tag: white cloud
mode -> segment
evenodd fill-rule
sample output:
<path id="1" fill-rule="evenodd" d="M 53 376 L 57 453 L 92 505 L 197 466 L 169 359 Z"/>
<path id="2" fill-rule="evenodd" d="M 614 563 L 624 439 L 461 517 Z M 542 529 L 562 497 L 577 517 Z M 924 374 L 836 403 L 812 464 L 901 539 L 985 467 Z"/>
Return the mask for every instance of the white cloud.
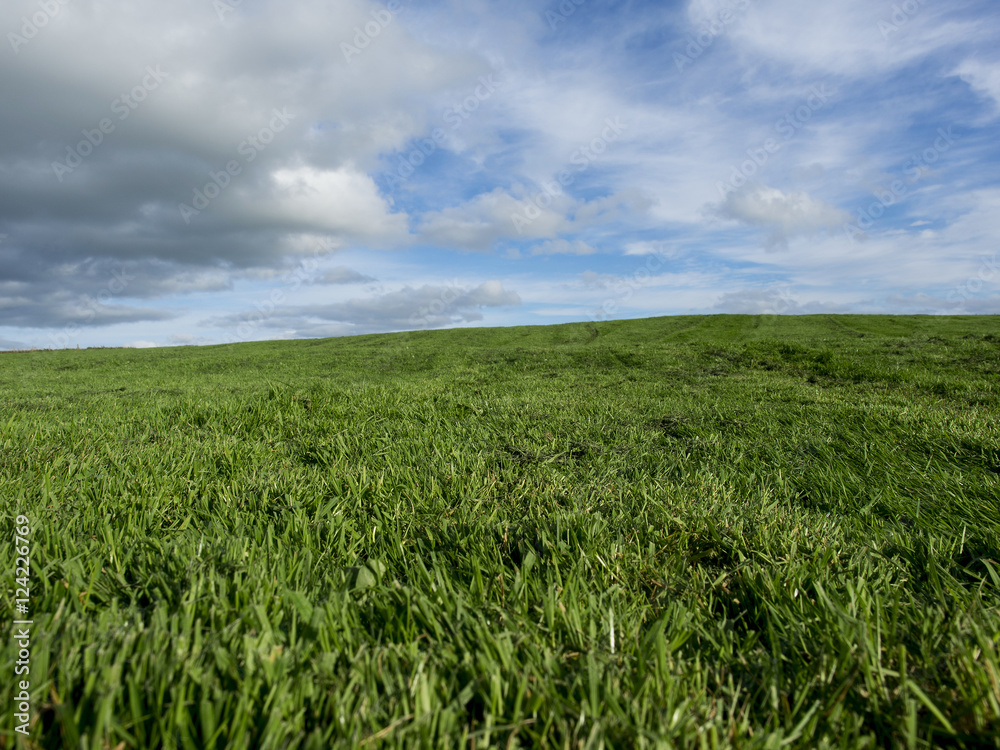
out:
<path id="1" fill-rule="evenodd" d="M 945 19 L 948 8 L 930 4 L 927 0 L 909 0 L 897 3 L 872 3 L 865 0 L 844 0 L 811 4 L 807 8 L 793 0 L 690 0 L 689 17 L 697 28 L 718 17 L 726 8 L 747 7 L 723 34 L 743 51 L 752 53 L 757 59 L 782 61 L 794 69 L 857 77 L 894 68 L 946 46 L 963 43 L 979 35 L 976 22 Z"/>
<path id="2" fill-rule="evenodd" d="M 502 281 L 492 280 L 484 283 L 457 298 L 454 304 L 458 307 L 496 307 L 522 304 L 518 293 L 505 290 Z"/>
<path id="3" fill-rule="evenodd" d="M 390 213 L 387 203 L 381 196 L 373 180 L 369 175 L 344 167 L 333 170 L 322 170 L 307 166 L 295 168 L 281 168 L 272 173 L 273 193 L 251 209 L 259 215 L 266 215 L 276 222 L 284 222 L 297 227 L 306 227 L 376 242 L 390 243 L 403 241 L 407 234 L 407 222 L 404 214 Z"/>
<path id="4" fill-rule="evenodd" d="M 743 187 L 728 193 L 724 201 L 714 209 L 719 216 L 752 225 L 764 227 L 771 231 L 767 241 L 769 247 L 787 247 L 788 238 L 795 235 L 813 234 L 821 230 L 839 227 L 850 217 L 845 212 L 820 200 L 814 199 L 804 191 L 791 191 L 787 193 L 775 188 L 756 183 L 749 183 Z"/>
<path id="5" fill-rule="evenodd" d="M 917 293 L 912 295 L 891 295 L 885 300 L 892 309 L 901 310 L 909 314 L 988 315 L 1000 315 L 1000 294 L 995 294 L 984 297 L 970 297 L 964 299 L 956 295 L 947 296 L 943 298 L 925 293 Z"/>
<path id="6" fill-rule="evenodd" d="M 420 240 L 456 248 L 472 250 L 488 250 L 500 238 L 522 236 L 532 238 L 552 237 L 569 226 L 562 212 L 555 210 L 556 205 L 567 209 L 573 201 L 564 196 L 558 196 L 547 206 L 543 208 L 516 199 L 502 188 L 497 188 L 490 192 L 481 194 L 463 204 L 425 213 L 419 227 Z M 529 205 L 538 211 L 525 211 Z"/>
<path id="7" fill-rule="evenodd" d="M 507 290 L 500 280 L 490 280 L 473 287 L 457 284 L 425 284 L 419 287 L 406 286 L 392 291 L 384 291 L 365 297 L 355 297 L 342 302 L 330 303 L 317 302 L 309 304 L 280 307 L 263 316 L 231 314 L 207 320 L 203 324 L 225 327 L 246 326 L 282 331 L 282 336 L 293 330 L 297 336 L 328 336 L 446 326 L 482 320 L 484 308 L 498 308 L 521 305 L 521 298 L 516 292 Z"/>
<path id="8" fill-rule="evenodd" d="M 675 258 L 679 256 L 681 251 L 676 244 L 662 241 L 639 241 L 627 243 L 624 247 L 624 255 L 657 255 L 668 258 Z"/>
<path id="9" fill-rule="evenodd" d="M 802 303 L 795 299 L 786 287 L 767 287 L 763 288 L 750 288 L 721 294 L 713 309 L 733 314 L 759 315 L 764 314 L 791 314 L 846 313 L 851 311 L 851 305 L 828 302 L 813 301 Z"/>
<path id="10" fill-rule="evenodd" d="M 1000 113 L 1000 63 L 987 63 L 973 59 L 966 59 L 951 73 L 958 76 L 980 95 L 992 100 L 994 117 Z"/>
<path id="11" fill-rule="evenodd" d="M 577 239 L 572 241 L 564 239 L 558 239 L 554 240 L 549 240 L 531 247 L 531 255 L 538 255 L 567 254 L 572 255 L 588 255 L 596 253 L 596 249 L 582 240 Z"/>

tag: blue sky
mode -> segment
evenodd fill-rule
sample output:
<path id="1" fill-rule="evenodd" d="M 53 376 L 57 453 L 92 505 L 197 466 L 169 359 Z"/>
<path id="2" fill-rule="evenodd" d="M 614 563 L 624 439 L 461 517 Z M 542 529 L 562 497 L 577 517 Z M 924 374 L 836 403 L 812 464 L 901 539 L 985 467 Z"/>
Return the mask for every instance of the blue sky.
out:
<path id="1" fill-rule="evenodd" d="M 233 0 L 10 0 L 0 15 L 0 348 L 206 344 L 463 326 L 505 326 L 697 313 L 782 313 L 1000 314 L 1000 6 L 990 2 L 836 0 L 809 6 L 784 0 L 693 0 L 689 2 L 409 2 Z"/>

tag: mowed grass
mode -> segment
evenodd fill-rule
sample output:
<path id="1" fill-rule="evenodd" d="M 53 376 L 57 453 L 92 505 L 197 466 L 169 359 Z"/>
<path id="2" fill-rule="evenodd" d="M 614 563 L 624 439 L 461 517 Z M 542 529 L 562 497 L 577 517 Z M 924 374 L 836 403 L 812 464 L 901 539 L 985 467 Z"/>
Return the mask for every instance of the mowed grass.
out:
<path id="1" fill-rule="evenodd" d="M 1000 747 L 1000 322 L 996 317 L 708 316 L 501 329 L 460 330 L 174 349 L 37 352 L 0 354 L 0 495 L 7 531 L 0 543 L 13 591 L 13 517 L 25 513 L 32 524 L 32 748 L 598 747 Z M 11 593 L 0 626 L 4 677 L 0 685 L 0 744 L 14 745 Z"/>

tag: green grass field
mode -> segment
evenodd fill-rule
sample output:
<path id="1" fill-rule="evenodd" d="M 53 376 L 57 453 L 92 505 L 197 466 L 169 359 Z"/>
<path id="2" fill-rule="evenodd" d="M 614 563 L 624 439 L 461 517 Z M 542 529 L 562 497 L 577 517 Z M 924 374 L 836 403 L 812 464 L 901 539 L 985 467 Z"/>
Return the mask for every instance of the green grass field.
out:
<path id="1" fill-rule="evenodd" d="M 32 352 L 0 354 L 0 480 L 8 593 L 3 606 L 0 745 L 13 746 L 15 516 L 24 514 L 31 524 L 31 733 L 25 747 L 69 748 L 584 747 L 1000 747 L 1000 321 L 995 317 L 709 316 L 499 329 L 473 329 L 171 349 Z"/>

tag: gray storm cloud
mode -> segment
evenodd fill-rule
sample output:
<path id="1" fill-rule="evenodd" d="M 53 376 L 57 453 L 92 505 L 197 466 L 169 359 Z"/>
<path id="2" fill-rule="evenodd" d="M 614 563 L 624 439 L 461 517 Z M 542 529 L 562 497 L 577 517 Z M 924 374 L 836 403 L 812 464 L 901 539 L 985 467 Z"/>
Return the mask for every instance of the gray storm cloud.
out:
<path id="1" fill-rule="evenodd" d="M 409 245 L 408 216 L 392 209 L 367 173 L 382 152 L 399 147 L 425 127 L 426 107 L 420 100 L 485 71 L 484 62 L 464 52 L 441 53 L 412 38 L 397 19 L 385 24 L 356 59 L 345 60 L 336 43 L 372 21 L 373 6 L 356 0 L 291 5 L 274 2 L 227 4 L 225 14 L 203 0 L 111 2 L 13 0 L 0 13 L 5 46 L 0 53 L 0 236 L 0 322 L 10 326 L 97 325 L 100 321 L 161 319 L 164 315 L 121 303 L 173 294 L 224 288 L 229 284 L 219 272 L 283 267 L 300 236 L 324 235 L 338 244 L 388 249 Z M 124 267 L 133 280 L 115 295 L 119 306 L 102 305 L 95 315 L 79 315 Z M 419 66 L 399 65 L 400 56 L 421 61 Z"/>

